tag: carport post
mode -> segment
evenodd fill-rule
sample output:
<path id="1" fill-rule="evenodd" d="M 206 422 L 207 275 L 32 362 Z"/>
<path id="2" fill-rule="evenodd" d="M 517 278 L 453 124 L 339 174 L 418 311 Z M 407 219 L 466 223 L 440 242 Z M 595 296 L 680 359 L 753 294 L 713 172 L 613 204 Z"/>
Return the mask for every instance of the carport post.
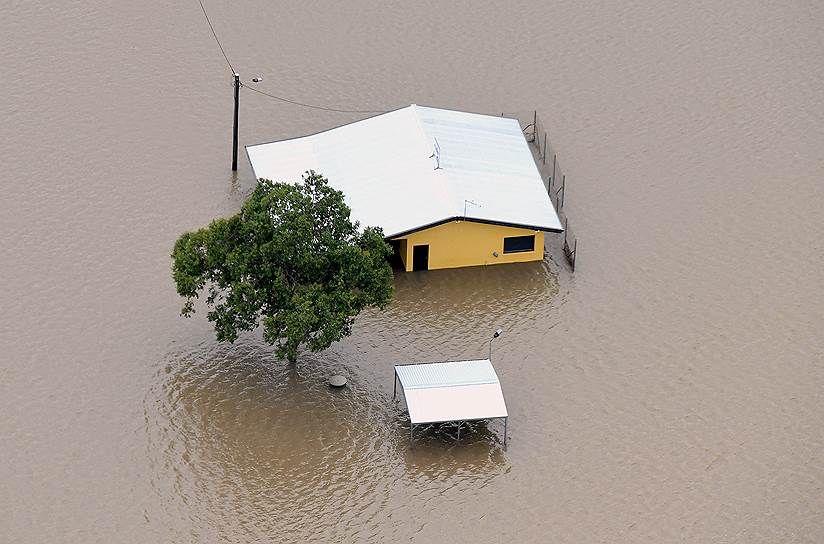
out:
<path id="1" fill-rule="evenodd" d="M 394 372 L 393 389 L 393 401 L 396 397 L 397 387 L 397 371 L 395 368 Z"/>
<path id="2" fill-rule="evenodd" d="M 504 446 L 506 449 L 507 441 L 507 427 L 508 417 L 505 417 L 504 420 Z"/>

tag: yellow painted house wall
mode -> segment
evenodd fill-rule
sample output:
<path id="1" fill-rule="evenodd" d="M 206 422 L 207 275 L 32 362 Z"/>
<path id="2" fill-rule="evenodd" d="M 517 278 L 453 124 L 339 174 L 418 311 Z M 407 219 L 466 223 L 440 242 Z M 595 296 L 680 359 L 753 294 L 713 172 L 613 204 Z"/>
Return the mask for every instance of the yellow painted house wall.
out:
<path id="1" fill-rule="evenodd" d="M 466 221 L 454 221 L 392 239 L 400 241 L 400 251 L 406 272 L 412 271 L 413 261 L 413 248 L 417 245 L 429 245 L 429 270 L 437 269 L 536 261 L 543 260 L 544 242 L 544 232 L 534 230 Z M 522 236 L 535 235 L 535 251 L 503 254 L 504 237 Z M 498 257 L 493 256 L 493 252 L 498 252 Z"/>

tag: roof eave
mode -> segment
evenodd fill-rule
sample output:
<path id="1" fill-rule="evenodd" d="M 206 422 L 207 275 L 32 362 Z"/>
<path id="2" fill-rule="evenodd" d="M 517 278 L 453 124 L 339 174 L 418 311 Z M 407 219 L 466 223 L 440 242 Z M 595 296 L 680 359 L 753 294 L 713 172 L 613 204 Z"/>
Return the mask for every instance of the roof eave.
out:
<path id="1" fill-rule="evenodd" d="M 385 236 L 385 239 L 394 239 L 439 226 L 450 222 L 459 221 L 463 221 L 525 229 L 547 232 L 558 233 L 564 232 L 563 228 L 555 228 L 526 224 L 477 218 L 458 216 L 454 216 L 448 218 L 403 231 Z"/>

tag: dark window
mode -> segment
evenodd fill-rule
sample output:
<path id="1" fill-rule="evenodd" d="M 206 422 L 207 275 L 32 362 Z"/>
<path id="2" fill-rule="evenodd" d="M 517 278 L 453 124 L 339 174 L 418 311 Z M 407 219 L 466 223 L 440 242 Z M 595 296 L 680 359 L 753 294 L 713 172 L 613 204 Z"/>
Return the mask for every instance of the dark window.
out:
<path id="1" fill-rule="evenodd" d="M 507 237 L 504 238 L 504 253 L 529 252 L 534 251 L 535 239 L 535 235 L 528 235 L 530 236 Z"/>

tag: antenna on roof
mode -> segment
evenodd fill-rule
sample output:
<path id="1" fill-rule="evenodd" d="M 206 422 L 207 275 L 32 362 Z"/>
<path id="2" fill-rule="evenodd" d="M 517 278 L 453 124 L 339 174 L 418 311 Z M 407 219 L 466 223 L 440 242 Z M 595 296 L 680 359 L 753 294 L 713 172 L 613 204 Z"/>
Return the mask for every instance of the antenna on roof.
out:
<path id="1" fill-rule="evenodd" d="M 433 138 L 434 142 L 433 151 L 432 155 L 429 157 L 435 159 L 436 166 L 435 166 L 434 170 L 441 169 L 440 162 L 440 147 L 438 142 L 436 138 Z"/>
<path id="2" fill-rule="evenodd" d="M 475 202 L 471 200 L 465 199 L 464 200 L 464 212 L 463 217 L 466 218 L 467 210 L 467 204 L 471 204 L 482 208 L 481 204 Z"/>

